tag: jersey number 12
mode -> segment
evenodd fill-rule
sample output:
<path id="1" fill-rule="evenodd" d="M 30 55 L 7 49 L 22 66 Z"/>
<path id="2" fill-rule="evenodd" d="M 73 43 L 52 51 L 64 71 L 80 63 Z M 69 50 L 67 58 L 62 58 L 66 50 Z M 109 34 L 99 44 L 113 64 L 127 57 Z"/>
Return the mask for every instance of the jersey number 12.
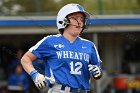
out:
<path id="1" fill-rule="evenodd" d="M 73 61 L 70 63 L 71 69 L 70 73 L 73 74 L 77 74 L 81 75 L 81 72 L 82 64 L 83 63 L 79 62 L 74 63 Z"/>

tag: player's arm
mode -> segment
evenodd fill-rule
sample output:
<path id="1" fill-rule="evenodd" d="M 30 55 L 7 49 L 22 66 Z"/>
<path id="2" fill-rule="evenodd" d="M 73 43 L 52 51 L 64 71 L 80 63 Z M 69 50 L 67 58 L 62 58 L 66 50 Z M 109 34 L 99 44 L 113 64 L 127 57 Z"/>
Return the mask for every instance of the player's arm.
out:
<path id="1" fill-rule="evenodd" d="M 28 52 L 27 51 L 21 59 L 21 63 L 25 71 L 29 74 L 30 74 L 30 72 L 31 72 L 36 69 L 34 68 L 32 62 L 38 58 L 34 55 L 34 54 L 29 51 Z"/>
<path id="2" fill-rule="evenodd" d="M 91 54 L 91 60 L 89 65 L 88 66 L 89 70 L 92 75 L 95 80 L 96 78 L 96 80 L 101 78 L 102 76 L 101 62 L 98 52 L 95 45 L 93 43 L 93 45 L 91 49 L 92 53 Z"/>
<path id="3" fill-rule="evenodd" d="M 28 53 L 27 51 L 21 59 L 21 63 L 26 72 L 31 76 L 36 86 L 36 87 L 40 89 L 45 87 L 46 85 L 45 79 L 46 80 L 45 76 L 41 74 L 36 70 L 35 69 L 33 66 L 32 62 L 36 59 L 38 58 L 31 52 L 29 50 Z"/>

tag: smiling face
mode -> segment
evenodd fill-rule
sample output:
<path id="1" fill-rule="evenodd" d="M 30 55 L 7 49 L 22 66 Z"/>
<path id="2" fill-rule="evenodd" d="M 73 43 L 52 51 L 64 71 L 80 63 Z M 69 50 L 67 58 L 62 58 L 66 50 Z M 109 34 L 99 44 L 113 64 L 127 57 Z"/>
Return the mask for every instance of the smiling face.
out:
<path id="1" fill-rule="evenodd" d="M 67 33 L 73 36 L 79 36 L 79 35 L 81 32 L 83 28 L 82 28 L 84 24 L 83 21 L 84 23 L 84 17 L 83 13 L 77 12 L 75 13 L 71 13 L 73 14 L 68 15 L 68 17 L 67 17 L 70 23 L 68 27 L 66 28 L 65 29 L 64 33 Z"/>

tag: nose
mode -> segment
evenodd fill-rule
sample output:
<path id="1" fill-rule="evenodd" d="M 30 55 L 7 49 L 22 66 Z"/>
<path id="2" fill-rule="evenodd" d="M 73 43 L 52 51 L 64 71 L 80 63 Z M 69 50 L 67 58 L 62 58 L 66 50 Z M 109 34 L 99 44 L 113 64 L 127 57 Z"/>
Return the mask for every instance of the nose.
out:
<path id="1" fill-rule="evenodd" d="M 84 24 L 83 23 L 83 19 L 80 17 L 77 18 L 78 25 Z"/>
<path id="2" fill-rule="evenodd" d="M 83 22 L 83 18 L 81 17 L 79 17 L 77 18 L 78 22 L 84 23 Z"/>

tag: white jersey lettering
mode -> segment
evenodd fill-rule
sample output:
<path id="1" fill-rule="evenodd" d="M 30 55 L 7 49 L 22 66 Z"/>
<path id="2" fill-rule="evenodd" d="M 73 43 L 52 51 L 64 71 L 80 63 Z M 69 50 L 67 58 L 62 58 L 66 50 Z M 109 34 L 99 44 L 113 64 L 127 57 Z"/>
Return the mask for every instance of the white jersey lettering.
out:
<path id="1" fill-rule="evenodd" d="M 56 52 L 58 59 L 67 58 L 73 59 L 77 59 L 82 61 L 83 60 L 89 62 L 89 54 L 85 53 L 78 52 L 66 51 L 58 51 Z"/>

